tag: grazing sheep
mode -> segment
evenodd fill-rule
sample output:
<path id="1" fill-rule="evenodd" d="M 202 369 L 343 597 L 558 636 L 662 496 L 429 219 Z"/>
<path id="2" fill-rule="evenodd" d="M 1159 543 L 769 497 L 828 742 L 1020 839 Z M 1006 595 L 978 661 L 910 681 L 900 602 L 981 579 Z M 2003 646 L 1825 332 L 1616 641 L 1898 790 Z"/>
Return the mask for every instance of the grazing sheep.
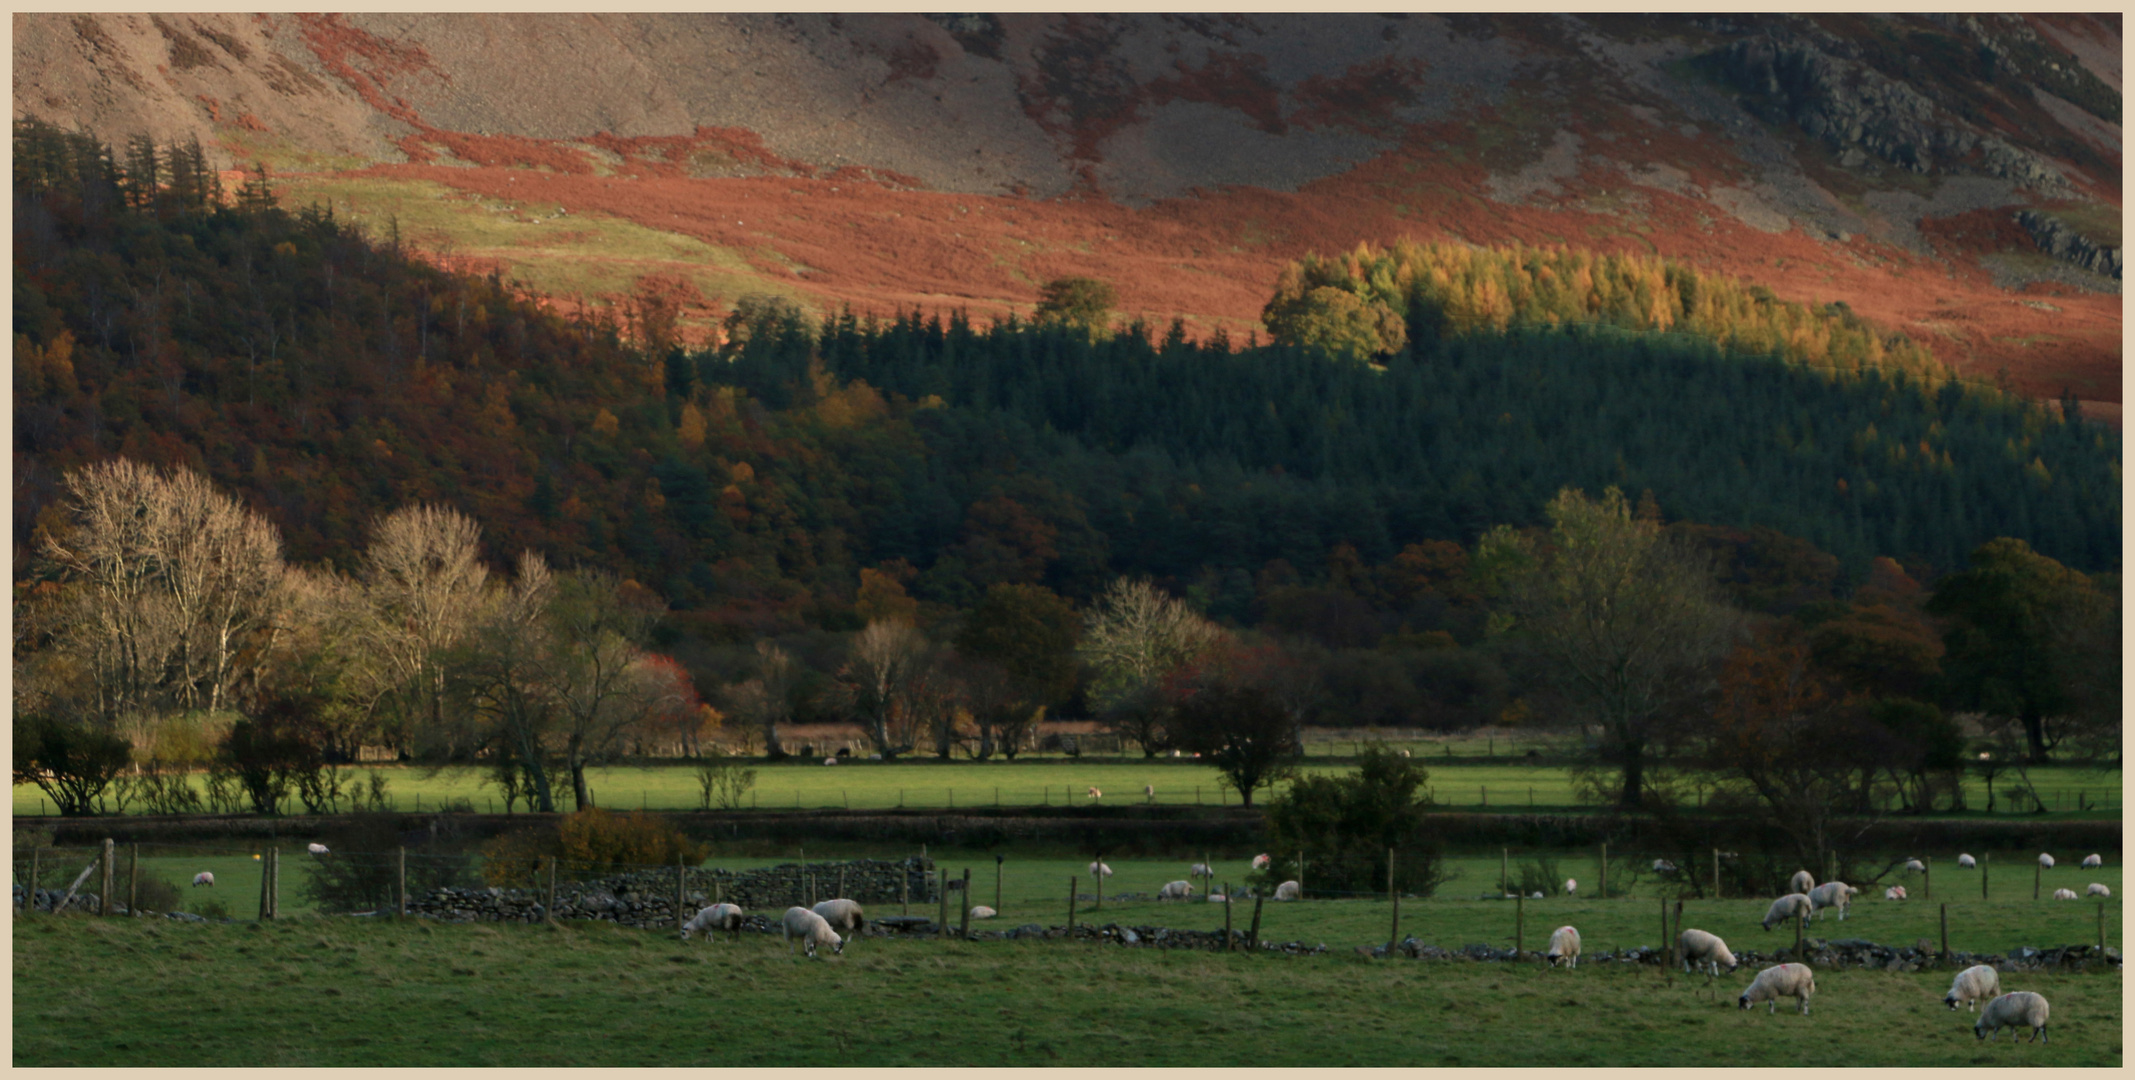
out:
<path id="1" fill-rule="evenodd" d="M 1809 1014 L 1811 996 L 1815 993 L 1813 973 L 1805 964 L 1787 963 L 1761 970 L 1751 984 L 1738 998 L 1738 1009 L 1746 1010 L 1756 1003 L 1768 1003 L 1768 1015 L 1776 1012 L 1776 1000 L 1781 997 L 1796 997 L 1801 1015 Z"/>
<path id="2" fill-rule="evenodd" d="M 818 946 L 826 946 L 836 953 L 842 953 L 843 941 L 823 917 L 806 908 L 795 906 L 787 909 L 783 916 L 781 926 L 783 939 L 787 942 L 800 941 L 807 957 L 814 958 Z"/>
<path id="3" fill-rule="evenodd" d="M 2050 854 L 2042 853 L 2038 858 L 2039 865 L 2045 869 L 2052 869 L 2055 865 L 2055 860 Z"/>
<path id="4" fill-rule="evenodd" d="M 1549 942 L 1547 956 L 1548 961 L 1553 967 L 1561 964 L 1575 970 L 1581 951 L 1581 938 L 1576 928 L 1567 925 L 1558 928 L 1552 932 Z"/>
<path id="5" fill-rule="evenodd" d="M 1093 878 L 1106 877 L 1112 876 L 1113 872 L 1109 866 L 1099 861 L 1093 861 L 1088 867 L 1088 872 Z"/>
<path id="6" fill-rule="evenodd" d="M 984 905 L 975 905 L 970 910 L 970 917 L 974 919 L 987 919 L 996 917 L 998 913 L 994 908 Z"/>
<path id="7" fill-rule="evenodd" d="M 1785 920 L 1810 914 L 1812 907 L 1810 897 L 1804 894 L 1796 893 L 1780 897 L 1771 904 L 1762 923 L 1764 929 L 1768 931 Z"/>
<path id="8" fill-rule="evenodd" d="M 1677 866 L 1671 862 L 1665 859 L 1656 859 L 1653 864 L 1653 872 L 1660 874 L 1675 874 L 1678 870 Z"/>
<path id="9" fill-rule="evenodd" d="M 1207 899 L 1210 903 L 1226 903 L 1229 899 L 1226 894 L 1220 893 L 1210 893 Z"/>
<path id="10" fill-rule="evenodd" d="M 1976 859 L 1968 853 L 1960 853 L 1957 859 L 1957 865 L 1961 868 L 1971 869 L 1976 868 L 1977 864 Z"/>
<path id="11" fill-rule="evenodd" d="M 1398 754 L 1404 758 L 1408 758 L 1412 756 L 1410 750 L 1406 749 L 1401 749 Z"/>
<path id="12" fill-rule="evenodd" d="M 1827 908 L 1837 908 L 1841 922 L 1846 918 L 1852 897 L 1858 894 L 1859 889 L 1838 881 L 1829 881 L 1818 886 L 1808 894 L 1812 905 L 1811 918 L 1820 919 L 1820 911 Z"/>
<path id="13" fill-rule="evenodd" d="M 212 887 L 215 883 L 214 875 L 210 872 L 203 871 L 195 875 L 192 882 L 193 887 L 206 886 Z"/>
<path id="14" fill-rule="evenodd" d="M 2081 864 L 2082 868 L 2098 868 L 2102 867 L 2102 857 L 2098 854 L 2094 853 L 2087 856 L 2083 859 Z"/>
<path id="15" fill-rule="evenodd" d="M 1190 900 L 1195 887 L 1189 882 L 1184 880 L 1175 880 L 1164 885 L 1160 890 L 1157 896 L 1159 902 L 1171 900 Z"/>
<path id="16" fill-rule="evenodd" d="M 1902 901 L 1908 898 L 1904 886 L 1894 886 L 1886 889 L 1884 898 L 1888 901 Z"/>
<path id="17" fill-rule="evenodd" d="M 1200 863 L 1194 863 L 1189 868 L 1189 875 L 1195 877 L 1204 877 L 1213 875 L 1213 871 L 1211 867 L 1206 864 Z"/>
<path id="18" fill-rule="evenodd" d="M 1568 896 L 1576 893 L 1578 883 L 1573 879 L 1567 879 L 1564 884 L 1563 890 Z"/>
<path id="19" fill-rule="evenodd" d="M 830 757 L 826 757 L 823 761 L 823 764 L 827 766 L 833 766 L 838 764 L 838 759 L 834 756 Z"/>
<path id="20" fill-rule="evenodd" d="M 1682 931 L 1678 938 L 1678 952 L 1686 972 L 1707 968 L 1713 977 L 1717 977 L 1723 964 L 1730 972 L 1739 964 L 1722 938 L 1709 932 L 1694 928 Z"/>
<path id="21" fill-rule="evenodd" d="M 1536 891 L 1527 898 L 1531 899 L 1540 900 L 1545 898 L 1545 894 L 1541 891 Z"/>
<path id="22" fill-rule="evenodd" d="M 726 931 L 731 940 L 737 940 L 743 921 L 744 912 L 741 907 L 728 903 L 720 903 L 703 908 L 684 925 L 680 933 L 681 940 L 687 941 L 693 933 L 702 933 L 708 941 L 713 932 L 720 930 Z"/>
<path id="23" fill-rule="evenodd" d="M 1815 886 L 1815 880 L 1808 870 L 1797 870 L 1789 880 L 1789 892 L 1807 895 Z"/>
<path id="24" fill-rule="evenodd" d="M 2038 993 L 2027 991 L 2016 991 L 1994 999 L 1983 1009 L 1975 1023 L 1975 1035 L 1980 1039 L 1990 1041 L 1998 1037 L 2000 1029 L 2005 1026 L 2013 1028 L 2012 1038 L 2028 1025 L 2032 1030 L 2032 1041 L 2050 1040 L 2046 1032 L 2049 1013 L 2049 1003 Z"/>
<path id="25" fill-rule="evenodd" d="M 820 902 L 813 907 L 814 913 L 820 916 L 833 928 L 849 939 L 857 937 L 866 925 L 864 910 L 861 905 L 851 899 L 837 898 Z"/>
<path id="26" fill-rule="evenodd" d="M 1145 798 L 1149 801 L 1153 802 L 1154 792 L 1153 785 L 1145 785 Z"/>
<path id="27" fill-rule="evenodd" d="M 1925 865 L 1920 859 L 1909 859 L 1904 865 L 1905 870 L 1912 873 L 1925 873 L 1926 869 Z"/>
<path id="28" fill-rule="evenodd" d="M 1092 786 L 1087 789 L 1087 797 L 1093 801 L 1101 801 L 1102 793 L 1098 788 Z"/>
<path id="29" fill-rule="evenodd" d="M 1281 883 L 1277 886 L 1273 898 L 1278 901 L 1291 901 L 1300 899 L 1301 888 L 1298 882 L 1294 880 L 1289 880 Z"/>
<path id="30" fill-rule="evenodd" d="M 1960 1003 L 1964 1003 L 1969 1011 L 1976 1011 L 1978 1002 L 1990 1000 L 2000 994 L 1998 972 L 1992 965 L 1981 964 L 1970 967 L 1958 973 L 1943 1000 L 1951 1011 L 1955 1011 Z"/>
<path id="31" fill-rule="evenodd" d="M 2055 890 L 2051 897 L 2056 900 L 2074 900 L 2078 899 L 2077 894 L 2072 890 L 2065 888 L 2061 888 Z"/>
<path id="32" fill-rule="evenodd" d="M 2086 895 L 2104 898 L 2109 898 L 2111 894 L 2110 889 L 2106 886 L 2100 883 L 2092 883 L 2087 886 Z"/>
<path id="33" fill-rule="evenodd" d="M 1270 863 L 1270 856 L 1266 854 L 1261 854 L 1254 857 L 1251 862 L 1252 868 L 1256 870 L 1266 869 Z"/>
<path id="34" fill-rule="evenodd" d="M 312 854 L 317 855 L 327 854 L 329 851 L 327 845 L 315 842 L 307 844 L 307 851 Z"/>

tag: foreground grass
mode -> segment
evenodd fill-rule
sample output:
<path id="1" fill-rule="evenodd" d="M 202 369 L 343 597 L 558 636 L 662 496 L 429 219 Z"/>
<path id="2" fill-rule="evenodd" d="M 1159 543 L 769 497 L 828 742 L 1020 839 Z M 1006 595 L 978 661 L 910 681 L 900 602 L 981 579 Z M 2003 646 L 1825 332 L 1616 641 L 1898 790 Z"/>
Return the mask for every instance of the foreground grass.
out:
<path id="1" fill-rule="evenodd" d="M 1061 942 L 860 941 L 846 957 L 801 961 L 768 937 L 712 945 L 610 926 L 447 926 L 317 918 L 245 926 L 67 918 L 18 919 L 13 930 L 15 1066 L 742 1066 L 973 1065 L 1319 1066 L 1688 1065 L 1755 1062 L 1809 1065 L 2120 1065 L 2121 986 L 2117 975 L 2009 974 L 2004 988 L 2041 991 L 2054 1006 L 2051 1044 L 1976 1044 L 1967 1015 L 1942 1009 L 1948 973 L 1821 972 L 1811 1016 L 1736 1011 L 1732 998 L 1750 978 L 1740 971 L 1707 988 L 1703 979 L 1593 964 L 1574 972 L 1512 965 L 1158 952 Z"/>

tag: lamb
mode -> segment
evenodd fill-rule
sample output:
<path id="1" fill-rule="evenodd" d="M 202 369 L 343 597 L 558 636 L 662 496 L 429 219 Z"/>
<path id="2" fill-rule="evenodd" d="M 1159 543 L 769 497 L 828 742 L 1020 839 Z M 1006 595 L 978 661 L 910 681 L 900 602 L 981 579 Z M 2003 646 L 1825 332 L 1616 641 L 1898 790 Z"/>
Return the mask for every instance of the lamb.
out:
<path id="1" fill-rule="evenodd" d="M 2100 883 L 2092 883 L 2087 886 L 2086 895 L 2104 898 L 2109 898 L 2111 894 L 2110 888 Z"/>
<path id="2" fill-rule="evenodd" d="M 833 766 L 838 764 L 838 759 L 834 756 L 830 757 L 826 757 L 823 761 L 823 764 L 827 766 Z"/>
<path id="3" fill-rule="evenodd" d="M 1665 859 L 1656 859 L 1653 864 L 1653 871 L 1658 874 L 1675 874 L 1678 869 L 1676 865 Z"/>
<path id="4" fill-rule="evenodd" d="M 2065 888 L 2061 888 L 2055 890 L 2051 897 L 2056 900 L 2074 900 L 2078 899 L 2077 894 L 2072 890 Z"/>
<path id="5" fill-rule="evenodd" d="M 215 883 L 214 875 L 210 872 L 203 871 L 195 875 L 191 885 L 197 887 L 202 885 L 212 887 Z"/>
<path id="6" fill-rule="evenodd" d="M 1270 856 L 1266 854 L 1261 854 L 1254 857 L 1251 862 L 1251 865 L 1254 870 L 1259 870 L 1267 868 L 1270 863 Z"/>
<path id="7" fill-rule="evenodd" d="M 2098 854 L 2094 853 L 2087 856 L 2083 859 L 2081 864 L 2082 868 L 2100 868 L 2102 865 L 2102 857 Z"/>
<path id="8" fill-rule="evenodd" d="M 1796 893 L 1780 897 L 1771 904 L 1762 923 L 1764 929 L 1768 931 L 1788 919 L 1804 916 L 1812 911 L 1811 899 L 1805 894 Z"/>
<path id="9" fill-rule="evenodd" d="M 2052 869 L 2055 865 L 2055 859 L 2049 854 L 2043 853 L 2038 856 L 2039 865 L 2045 869 Z"/>
<path id="10" fill-rule="evenodd" d="M 2022 1027 L 2029 1026 L 2032 1030 L 2032 1041 L 2050 1040 L 2046 1034 L 2049 1012 L 2048 1002 L 2038 993 L 2027 991 L 2016 991 L 1994 999 L 1983 1009 L 1975 1023 L 1975 1035 L 1982 1040 L 1993 1041 L 2003 1026 L 2012 1027 L 2012 1040 Z"/>
<path id="11" fill-rule="evenodd" d="M 1850 907 L 1851 898 L 1859 892 L 1857 888 L 1838 881 L 1830 881 L 1818 886 L 1808 894 L 1812 907 L 1811 918 L 1820 918 L 1821 909 L 1838 908 L 1840 920 L 1844 921 Z"/>
<path id="12" fill-rule="evenodd" d="M 1776 1000 L 1781 997 L 1793 997 L 1798 1000 L 1800 1014 L 1809 1014 L 1810 1000 L 1815 991 L 1813 972 L 1805 964 L 1787 963 L 1761 970 L 1751 984 L 1738 998 L 1738 1009 L 1746 1010 L 1756 1003 L 1768 1003 L 1768 1015 L 1776 1012 Z"/>
<path id="13" fill-rule="evenodd" d="M 1088 867 L 1088 872 L 1093 878 L 1106 877 L 1112 876 L 1113 872 L 1109 866 L 1099 861 L 1093 861 Z"/>
<path id="14" fill-rule="evenodd" d="M 1183 880 L 1175 880 L 1164 885 L 1159 891 L 1156 899 L 1160 902 L 1171 900 L 1185 900 L 1190 899 L 1195 888 L 1190 882 Z"/>
<path id="15" fill-rule="evenodd" d="M 858 902 L 848 899 L 838 898 L 823 901 L 815 905 L 812 910 L 826 921 L 834 929 L 849 938 L 856 938 L 866 925 L 864 910 Z"/>
<path id="16" fill-rule="evenodd" d="M 1968 853 L 1960 853 L 1957 859 L 1957 865 L 1961 868 L 1971 869 L 1976 868 L 1977 864 L 1976 859 Z"/>
<path id="17" fill-rule="evenodd" d="M 842 953 L 843 941 L 823 917 L 806 908 L 796 906 L 787 908 L 781 923 L 783 939 L 788 942 L 800 941 L 807 957 L 814 958 L 818 947 L 829 947 L 834 953 Z"/>
<path id="18" fill-rule="evenodd" d="M 1291 901 L 1300 899 L 1301 893 L 1301 887 L 1297 881 L 1290 880 L 1281 883 L 1277 886 L 1273 898 L 1278 901 Z"/>
<path id="19" fill-rule="evenodd" d="M 1949 992 L 1943 1000 L 1950 1010 L 1954 1012 L 1960 1003 L 1964 1003 L 1969 1011 L 1976 1011 L 1978 1002 L 1990 1000 L 2000 994 L 1998 972 L 1992 965 L 1981 964 L 1970 967 L 1960 972 L 1954 979 Z"/>
<path id="20" fill-rule="evenodd" d="M 315 842 L 307 844 L 307 851 L 312 854 L 317 855 L 327 854 L 329 851 L 327 845 Z"/>
<path id="21" fill-rule="evenodd" d="M 720 903 L 703 908 L 684 925 L 680 933 L 681 940 L 687 941 L 693 933 L 703 933 L 708 941 L 715 930 L 725 930 L 731 940 L 738 940 L 744 913 L 741 907 L 728 903 Z"/>
<path id="22" fill-rule="evenodd" d="M 1815 886 L 1815 880 L 1808 870 L 1797 870 L 1789 880 L 1789 892 L 1807 895 Z"/>
<path id="23" fill-rule="evenodd" d="M 1102 793 L 1098 788 L 1092 786 L 1087 789 L 1087 797 L 1094 802 L 1101 801 Z"/>
<path id="24" fill-rule="evenodd" d="M 1552 932 L 1549 942 L 1547 957 L 1548 961 L 1553 967 L 1561 964 L 1575 970 L 1581 951 L 1581 938 L 1576 928 L 1567 925 L 1558 928 Z"/>
<path id="25" fill-rule="evenodd" d="M 1572 895 L 1576 893 L 1578 883 L 1573 879 L 1567 879 L 1563 886 L 1563 891 L 1568 895 Z"/>
<path id="26" fill-rule="evenodd" d="M 1145 785 L 1145 799 L 1153 803 L 1154 793 L 1153 785 Z"/>
<path id="27" fill-rule="evenodd" d="M 1227 903 L 1229 899 L 1227 895 L 1223 893 L 1212 893 L 1207 898 L 1210 903 Z"/>
<path id="28" fill-rule="evenodd" d="M 1730 972 L 1738 966 L 1738 962 L 1723 940 L 1716 935 L 1700 929 L 1692 928 L 1683 931 L 1678 938 L 1678 953 L 1683 962 L 1686 973 L 1701 968 L 1708 968 L 1713 977 L 1717 977 L 1723 964 Z"/>
<path id="29" fill-rule="evenodd" d="M 1902 901 L 1908 898 L 1906 890 L 1903 886 L 1894 886 L 1886 889 L 1884 898 L 1888 901 Z"/>
<path id="30" fill-rule="evenodd" d="M 984 905 L 975 905 L 970 910 L 970 916 L 974 919 L 987 919 L 996 917 L 998 913 L 994 908 Z"/>
<path id="31" fill-rule="evenodd" d="M 1925 873 L 1926 869 L 1925 865 L 1920 859 L 1909 859 L 1904 866 L 1905 870 L 1912 873 Z"/>

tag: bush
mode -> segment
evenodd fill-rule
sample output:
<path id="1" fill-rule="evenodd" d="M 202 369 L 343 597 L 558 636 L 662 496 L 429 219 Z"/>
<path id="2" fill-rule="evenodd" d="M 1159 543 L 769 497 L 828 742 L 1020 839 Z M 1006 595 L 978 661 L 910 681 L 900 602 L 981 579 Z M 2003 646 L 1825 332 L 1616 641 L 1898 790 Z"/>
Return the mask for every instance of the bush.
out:
<path id="1" fill-rule="evenodd" d="M 135 905 L 140 910 L 156 912 L 169 912 L 179 910 L 184 898 L 179 886 L 157 874 L 147 873 L 138 880 L 135 887 Z"/>
<path id="2" fill-rule="evenodd" d="M 148 813 L 164 815 L 200 813 L 203 809 L 202 796 L 190 785 L 190 778 L 186 770 L 171 767 L 160 761 L 152 760 L 143 765 L 139 774 L 119 781 L 128 789 L 129 797 L 140 802 Z"/>
<path id="3" fill-rule="evenodd" d="M 366 812 L 351 815 L 347 823 L 320 836 L 329 853 L 308 856 L 314 860 L 313 872 L 302 886 L 304 895 L 322 910 L 334 912 L 386 909 L 394 904 L 398 871 L 398 850 L 405 841 L 392 814 Z M 438 888 L 462 886 L 474 878 L 468 855 L 448 849 L 453 834 L 426 834 L 421 842 L 407 846 L 407 887 L 410 898 L 420 897 Z"/>
<path id="4" fill-rule="evenodd" d="M 1304 853 L 1307 892 L 1328 891 L 1383 895 L 1387 887 L 1387 850 L 1395 849 L 1395 886 L 1405 894 L 1429 897 L 1448 877 L 1428 824 L 1427 770 L 1381 745 L 1371 745 L 1359 756 L 1356 770 L 1346 775 L 1311 775 L 1299 777 L 1267 807 L 1268 844 L 1277 857 L 1268 870 L 1247 879 L 1258 891 L 1271 892 L 1275 884 L 1296 875 L 1298 854 Z"/>
<path id="5" fill-rule="evenodd" d="M 695 866 L 709 855 L 709 847 L 692 841 L 658 815 L 640 812 L 614 813 L 590 806 L 564 817 L 553 831 L 539 827 L 520 830 L 497 837 L 483 847 L 483 879 L 494 886 L 532 887 L 542 880 L 542 859 L 559 858 L 575 878 L 609 871 L 649 866 L 673 866 L 679 860 Z"/>
<path id="6" fill-rule="evenodd" d="M 13 781 L 15 785 L 34 784 L 53 800 L 63 816 L 83 816 L 102 812 L 105 792 L 131 761 L 131 744 L 119 735 L 49 716 L 17 714 L 12 735 L 14 752 Z"/>
<path id="7" fill-rule="evenodd" d="M 739 808 L 745 795 L 753 788 L 757 777 L 757 771 L 726 755 L 723 751 L 712 749 L 696 764 L 696 773 L 700 783 L 700 806 L 705 809 L 733 810 Z"/>

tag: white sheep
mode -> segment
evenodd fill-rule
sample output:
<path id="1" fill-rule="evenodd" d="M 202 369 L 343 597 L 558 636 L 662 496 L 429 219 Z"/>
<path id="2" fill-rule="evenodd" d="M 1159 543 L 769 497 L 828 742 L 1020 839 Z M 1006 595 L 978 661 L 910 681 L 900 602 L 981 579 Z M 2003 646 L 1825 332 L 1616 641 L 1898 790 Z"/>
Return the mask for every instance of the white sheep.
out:
<path id="1" fill-rule="evenodd" d="M 1983 964 L 1970 967 L 1958 973 L 1943 1000 L 1951 1011 L 1955 1011 L 1960 1003 L 1964 1003 L 1969 1011 L 1976 1011 L 1979 1002 L 1989 1000 L 2000 994 L 1998 972 L 1993 966 Z"/>
<path id="2" fill-rule="evenodd" d="M 1529 895 L 1528 899 L 1540 900 L 1545 898 L 1545 894 L 1541 891 L 1537 891 Z"/>
<path id="3" fill-rule="evenodd" d="M 687 941 L 693 933 L 702 933 L 708 941 L 713 932 L 719 930 L 725 930 L 731 939 L 738 939 L 744 915 L 742 907 L 728 903 L 720 903 L 701 908 L 683 927 L 680 934 L 681 940 Z"/>
<path id="4" fill-rule="evenodd" d="M 2032 1029 L 2032 1041 L 2050 1040 L 2046 1032 L 2049 1013 L 2049 1003 L 2038 993 L 2027 991 L 2016 991 L 1994 999 L 1983 1009 L 1975 1023 L 1975 1034 L 1979 1039 L 1991 1041 L 1998 1037 L 2000 1029 L 2005 1026 L 2013 1028 L 2012 1038 L 2026 1026 Z"/>
<path id="5" fill-rule="evenodd" d="M 2092 883 L 2087 886 L 2086 895 L 2104 898 L 2109 898 L 2111 894 L 2110 888 L 2100 883 Z"/>
<path id="6" fill-rule="evenodd" d="M 1776 1000 L 1781 997 L 1796 997 L 1801 1015 L 1809 1014 L 1811 998 L 1815 991 L 1813 972 L 1805 964 L 1787 963 L 1761 970 L 1748 988 L 1738 997 L 1738 1009 L 1746 1010 L 1756 1003 L 1768 1003 L 1768 1015 L 1776 1012 Z"/>
<path id="7" fill-rule="evenodd" d="M 212 887 L 215 883 L 214 875 L 210 872 L 203 871 L 195 875 L 192 881 L 192 885 L 196 887 L 201 886 L 207 886 Z"/>
<path id="8" fill-rule="evenodd" d="M 1211 867 L 1203 863 L 1194 863 L 1189 868 L 1189 875 L 1192 877 L 1209 877 L 1213 876 L 1213 871 Z"/>
<path id="9" fill-rule="evenodd" d="M 1292 901 L 1300 899 L 1301 893 L 1301 887 L 1297 881 L 1290 880 L 1281 883 L 1277 886 L 1273 898 L 1278 901 Z"/>
<path id="10" fill-rule="evenodd" d="M 1678 953 L 1686 972 L 1704 968 L 1709 970 L 1713 977 L 1717 977 L 1723 964 L 1730 972 L 1738 966 L 1738 962 L 1724 941 L 1716 935 L 1700 929 L 1692 928 L 1682 931 L 1678 938 Z"/>
<path id="11" fill-rule="evenodd" d="M 1190 900 L 1195 887 L 1189 882 L 1184 880 L 1175 880 L 1164 885 L 1158 892 L 1157 899 L 1160 902 L 1172 900 Z"/>
<path id="12" fill-rule="evenodd" d="M 1093 801 L 1100 801 L 1102 797 L 1102 792 L 1094 786 L 1087 788 L 1087 797 Z"/>
<path id="13" fill-rule="evenodd" d="M 2045 869 L 2052 869 L 2055 865 L 2055 859 L 2049 854 L 2043 853 L 2038 856 L 2039 865 Z"/>
<path id="14" fill-rule="evenodd" d="M 1884 898 L 1888 901 L 1902 901 L 1908 898 L 1906 890 L 1903 886 L 1893 886 L 1886 889 Z"/>
<path id="15" fill-rule="evenodd" d="M 1109 866 L 1099 861 L 1093 861 L 1088 867 L 1088 872 L 1093 878 L 1106 877 L 1112 876 L 1113 872 Z"/>
<path id="16" fill-rule="evenodd" d="M 1961 868 L 1971 869 L 1976 868 L 1977 864 L 1976 859 L 1971 855 L 1967 853 L 1960 853 L 1957 859 L 1957 865 Z"/>
<path id="17" fill-rule="evenodd" d="M 1567 895 L 1571 895 L 1575 894 L 1578 886 L 1576 879 L 1567 879 L 1563 886 L 1563 890 Z"/>
<path id="18" fill-rule="evenodd" d="M 788 908 L 784 914 L 781 925 L 783 939 L 787 942 L 800 941 L 807 957 L 814 958 L 818 947 L 829 947 L 834 953 L 842 953 L 843 941 L 823 917 L 804 907 L 794 906 Z"/>
<path id="19" fill-rule="evenodd" d="M 1207 898 L 1210 903 L 1227 903 L 1229 898 L 1225 893 L 1211 892 Z"/>
<path id="20" fill-rule="evenodd" d="M 321 855 L 329 853 L 327 845 L 315 842 L 307 843 L 307 851 L 312 854 L 317 855 Z"/>
<path id="21" fill-rule="evenodd" d="M 1820 911 L 1826 908 L 1837 908 L 1841 922 L 1846 918 L 1852 897 L 1858 894 L 1859 889 L 1839 881 L 1829 881 L 1818 886 L 1808 894 L 1812 905 L 1811 919 L 1820 919 Z"/>
<path id="22" fill-rule="evenodd" d="M 1762 923 L 1763 928 L 1767 931 L 1788 919 L 1804 916 L 1812 912 L 1812 903 L 1808 895 L 1797 893 L 1779 897 L 1770 905 Z"/>
<path id="23" fill-rule="evenodd" d="M 1576 928 L 1567 925 L 1558 928 L 1552 932 L 1549 942 L 1547 956 L 1548 962 L 1553 966 L 1563 965 L 1575 970 L 1581 951 L 1581 938 Z"/>
<path id="24" fill-rule="evenodd" d="M 970 917 L 974 919 L 988 919 L 996 917 L 998 913 L 994 908 L 984 905 L 975 905 L 970 910 Z"/>
<path id="25" fill-rule="evenodd" d="M 833 928 L 849 939 L 857 937 L 866 925 L 864 910 L 855 900 L 836 898 L 817 903 L 812 909 L 814 913 L 820 916 Z"/>
<path id="26" fill-rule="evenodd" d="M 1905 870 L 1912 873 L 1925 873 L 1926 867 L 1924 863 L 1918 859 L 1909 859 L 1904 865 Z"/>
<path id="27" fill-rule="evenodd" d="M 1816 883 L 1810 872 L 1804 869 L 1796 871 L 1789 880 L 1788 890 L 1792 893 L 1808 894 L 1815 887 Z"/>
<path id="28" fill-rule="evenodd" d="M 1251 867 L 1255 870 L 1261 870 L 1267 868 L 1270 863 L 1270 856 L 1266 854 L 1261 854 L 1255 856 L 1251 861 Z"/>
<path id="29" fill-rule="evenodd" d="M 2082 868 L 2098 868 L 2102 867 L 2102 857 L 2098 854 L 2094 853 L 2086 856 L 2081 863 Z"/>
<path id="30" fill-rule="evenodd" d="M 1656 859 L 1651 867 L 1656 874 L 1675 874 L 1678 869 L 1676 865 L 1665 859 Z"/>
<path id="31" fill-rule="evenodd" d="M 1145 799 L 1153 802 L 1154 792 L 1153 785 L 1145 785 Z"/>
<path id="32" fill-rule="evenodd" d="M 2051 899 L 2060 900 L 2074 900 L 2078 899 L 2077 894 L 2072 890 L 2065 888 L 2055 889 Z"/>
<path id="33" fill-rule="evenodd" d="M 838 759 L 834 756 L 824 758 L 823 764 L 827 766 L 833 766 L 838 764 Z"/>

